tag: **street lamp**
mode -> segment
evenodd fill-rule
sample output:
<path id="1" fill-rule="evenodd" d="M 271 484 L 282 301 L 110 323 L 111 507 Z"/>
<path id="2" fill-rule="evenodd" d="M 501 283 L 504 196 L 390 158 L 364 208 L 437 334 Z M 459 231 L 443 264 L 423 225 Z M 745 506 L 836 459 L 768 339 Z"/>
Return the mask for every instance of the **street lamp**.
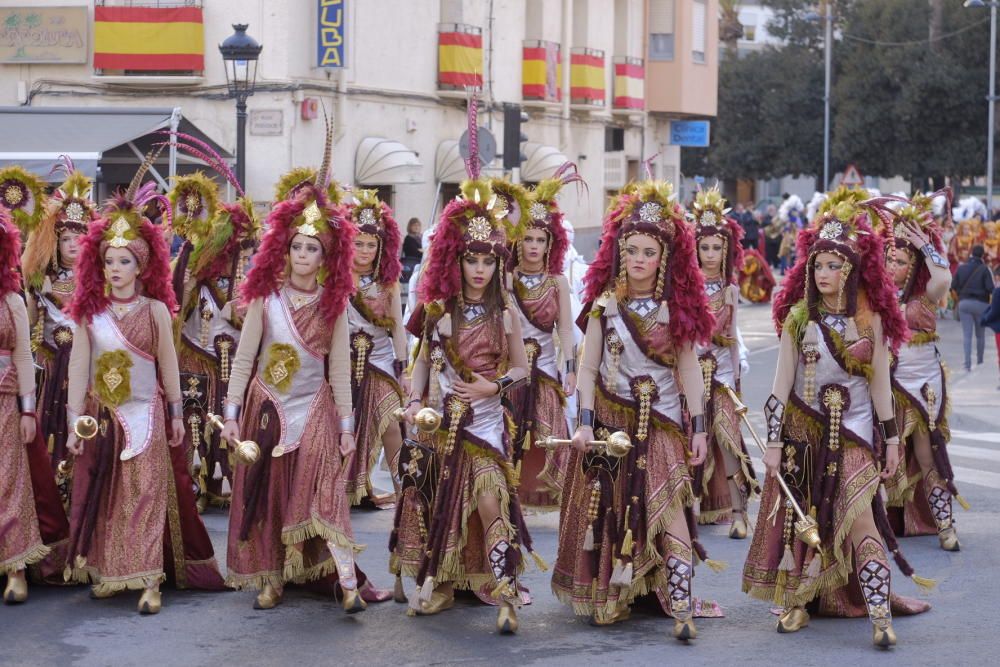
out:
<path id="1" fill-rule="evenodd" d="M 825 36 L 824 45 L 825 67 L 824 112 L 824 160 L 822 192 L 830 188 L 830 147 L 831 125 L 831 89 L 832 67 L 832 26 L 833 22 L 832 5 L 832 0 L 825 0 Z M 808 12 L 805 17 L 808 21 L 818 21 L 822 18 L 816 12 Z"/>
<path id="2" fill-rule="evenodd" d="M 253 38 L 246 34 L 247 24 L 233 24 L 234 34 L 227 38 L 219 47 L 224 63 L 229 96 L 236 99 L 237 117 L 237 152 L 236 175 L 240 185 L 246 188 L 245 177 L 245 139 L 247 112 L 247 98 L 253 94 L 256 80 L 257 61 L 262 48 Z"/>
<path id="3" fill-rule="evenodd" d="M 989 67 L 988 120 L 987 168 L 986 181 L 986 206 L 990 216 L 992 217 L 994 145 L 995 119 L 995 80 L 997 33 L 997 9 L 1000 4 L 997 0 L 966 0 L 963 6 L 967 8 L 977 8 L 990 7 L 990 44 Z"/>

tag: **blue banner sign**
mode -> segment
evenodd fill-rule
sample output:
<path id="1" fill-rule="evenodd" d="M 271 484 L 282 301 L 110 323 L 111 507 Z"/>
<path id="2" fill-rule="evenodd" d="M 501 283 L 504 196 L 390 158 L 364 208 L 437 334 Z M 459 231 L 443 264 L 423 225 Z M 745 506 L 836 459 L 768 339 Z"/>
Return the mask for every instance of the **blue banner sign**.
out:
<path id="1" fill-rule="evenodd" d="M 346 28 L 346 8 L 347 0 L 318 0 L 317 43 L 317 67 L 326 68 L 341 68 L 346 66 L 345 60 Z"/>
<path id="2" fill-rule="evenodd" d="M 701 121 L 670 121 L 670 139 L 669 143 L 673 145 L 687 147 L 708 147 L 710 134 L 710 122 L 706 120 Z"/>

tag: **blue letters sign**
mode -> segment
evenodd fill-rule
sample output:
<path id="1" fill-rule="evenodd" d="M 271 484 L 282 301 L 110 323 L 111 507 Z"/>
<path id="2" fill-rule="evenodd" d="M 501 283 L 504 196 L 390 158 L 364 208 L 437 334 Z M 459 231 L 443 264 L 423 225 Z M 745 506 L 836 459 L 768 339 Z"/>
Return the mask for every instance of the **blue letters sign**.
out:
<path id="1" fill-rule="evenodd" d="M 317 67 L 328 68 L 340 68 L 345 67 L 346 18 L 346 8 L 347 0 L 318 0 L 317 45 Z"/>
<path id="2" fill-rule="evenodd" d="M 670 121 L 670 139 L 669 143 L 672 145 L 688 147 L 709 147 L 710 125 L 709 121 L 705 120 L 703 121 Z"/>

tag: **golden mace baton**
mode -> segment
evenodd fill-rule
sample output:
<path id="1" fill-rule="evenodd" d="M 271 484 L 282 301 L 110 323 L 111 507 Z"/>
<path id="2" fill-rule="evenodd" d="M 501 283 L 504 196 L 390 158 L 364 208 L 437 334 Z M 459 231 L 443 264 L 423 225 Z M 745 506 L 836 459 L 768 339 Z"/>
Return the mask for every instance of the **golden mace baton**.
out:
<path id="1" fill-rule="evenodd" d="M 775 475 L 775 477 L 783 493 L 799 518 L 794 524 L 797 538 L 809 546 L 818 549 L 821 543 L 816 520 L 812 517 L 804 513 L 790 491 L 781 474 Z M 730 387 L 723 385 L 733 402 L 737 413 L 745 424 L 761 452 L 766 454 L 767 449 L 755 431 L 747 416 L 748 408 L 740 399 L 734 390 Z"/>
<path id="2" fill-rule="evenodd" d="M 442 415 L 432 408 L 424 407 L 417 412 L 414 419 L 416 426 L 421 432 L 428 433 L 432 433 L 438 430 L 443 419 Z M 393 416 L 398 420 L 402 421 L 406 412 L 401 408 L 393 411 Z"/>
<path id="3" fill-rule="evenodd" d="M 603 454 L 616 458 L 621 458 L 627 455 L 633 446 L 630 438 L 628 434 L 622 431 L 616 431 L 608 436 L 606 440 L 592 440 L 587 442 L 587 446 Z M 572 444 L 572 440 L 566 439 L 559 439 L 549 436 L 536 443 L 540 447 L 549 449 Z"/>
<path id="4" fill-rule="evenodd" d="M 83 440 L 91 440 L 98 434 L 98 422 L 94 417 L 87 415 L 81 415 L 74 420 L 73 429 L 76 436 Z M 63 459 L 57 465 L 57 472 L 63 476 L 68 476 L 73 469 L 73 459 Z"/>
<path id="5" fill-rule="evenodd" d="M 235 453 L 238 460 L 243 463 L 249 465 L 256 463 L 260 456 L 260 448 L 258 444 L 251 440 L 229 440 L 235 447 Z M 224 423 L 219 416 L 208 411 L 206 415 L 209 425 L 221 432 L 224 427 Z"/>

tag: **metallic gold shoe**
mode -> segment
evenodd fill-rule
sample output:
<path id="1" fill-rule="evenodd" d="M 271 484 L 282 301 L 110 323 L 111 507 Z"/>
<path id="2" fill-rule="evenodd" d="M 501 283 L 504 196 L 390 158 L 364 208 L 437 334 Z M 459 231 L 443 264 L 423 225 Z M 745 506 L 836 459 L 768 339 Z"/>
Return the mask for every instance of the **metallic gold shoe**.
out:
<path id="1" fill-rule="evenodd" d="M 138 610 L 141 615 L 154 615 L 160 612 L 162 605 L 161 594 L 159 590 L 145 589 L 138 603 Z"/>
<path id="2" fill-rule="evenodd" d="M 3 596 L 3 602 L 7 605 L 24 603 L 28 597 L 28 588 L 25 576 L 15 577 L 8 574 L 8 581 Z"/>
<path id="3" fill-rule="evenodd" d="M 367 604 L 359 593 L 357 589 L 342 589 L 344 594 L 342 605 L 344 610 L 348 614 L 353 614 L 365 611 L 367 608 Z"/>
<path id="4" fill-rule="evenodd" d="M 515 608 L 513 604 L 502 600 L 499 605 L 496 626 L 499 634 L 515 634 L 518 629 L 518 621 Z"/>
<path id="5" fill-rule="evenodd" d="M 943 550 L 951 552 L 956 552 L 960 551 L 961 547 L 956 531 L 953 525 L 938 532 L 938 534 L 940 545 Z"/>
<path id="6" fill-rule="evenodd" d="M 109 590 L 99 591 L 98 586 L 92 586 L 89 595 L 90 599 L 97 600 L 109 599 L 117 595 L 121 591 L 111 591 Z"/>
<path id="7" fill-rule="evenodd" d="M 449 609 L 453 607 L 455 599 L 453 589 L 446 592 L 435 589 L 429 601 L 420 603 L 420 608 L 416 610 L 416 615 L 426 616 L 436 614 Z"/>
<path id="8" fill-rule="evenodd" d="M 746 538 L 748 531 L 746 522 L 743 516 L 734 517 L 729 531 L 728 537 L 731 539 L 741 540 Z"/>
<path id="9" fill-rule="evenodd" d="M 605 627 L 630 619 L 630 607 L 626 606 L 615 610 L 611 617 L 599 618 L 596 614 L 590 618 L 589 622 L 591 626 L 600 627 Z"/>
<path id="10" fill-rule="evenodd" d="M 278 591 L 270 584 L 266 584 L 257 596 L 254 603 L 253 608 L 259 610 L 267 610 L 272 609 L 279 605 L 282 601 L 282 594 Z"/>
<path id="11" fill-rule="evenodd" d="M 777 622 L 776 629 L 778 633 L 794 633 L 809 625 L 810 616 L 803 607 L 793 607 L 782 613 Z"/>
<path id="12" fill-rule="evenodd" d="M 401 576 L 397 575 L 395 580 L 393 592 L 393 600 L 398 603 L 407 603 L 408 599 L 406 595 L 403 581 Z"/>
<path id="13" fill-rule="evenodd" d="M 873 643 L 876 647 L 886 649 L 895 646 L 897 642 L 897 638 L 891 625 L 891 621 L 886 620 L 873 624 Z"/>
<path id="14" fill-rule="evenodd" d="M 685 619 L 675 618 L 672 634 L 674 638 L 680 641 L 685 641 L 692 640 L 697 638 L 697 633 L 692 616 L 689 616 Z"/>

